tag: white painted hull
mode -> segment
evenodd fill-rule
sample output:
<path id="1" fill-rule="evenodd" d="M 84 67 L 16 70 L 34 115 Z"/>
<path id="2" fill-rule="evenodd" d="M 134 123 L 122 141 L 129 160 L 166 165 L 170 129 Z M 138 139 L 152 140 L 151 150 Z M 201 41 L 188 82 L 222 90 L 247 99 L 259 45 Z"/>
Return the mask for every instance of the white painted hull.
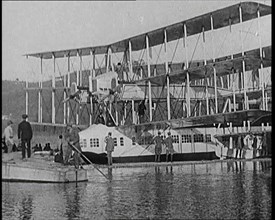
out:
<path id="1" fill-rule="evenodd" d="M 87 175 L 87 170 L 83 169 L 76 169 L 72 166 L 65 166 L 59 163 L 56 163 L 51 160 L 48 160 L 48 158 L 40 158 L 34 155 L 26 161 L 23 161 L 17 157 L 20 152 L 16 152 L 11 154 L 16 154 L 17 158 L 12 158 L 6 153 L 2 159 L 2 181 L 32 182 L 56 183 L 60 183 L 79 182 L 88 180 Z"/>

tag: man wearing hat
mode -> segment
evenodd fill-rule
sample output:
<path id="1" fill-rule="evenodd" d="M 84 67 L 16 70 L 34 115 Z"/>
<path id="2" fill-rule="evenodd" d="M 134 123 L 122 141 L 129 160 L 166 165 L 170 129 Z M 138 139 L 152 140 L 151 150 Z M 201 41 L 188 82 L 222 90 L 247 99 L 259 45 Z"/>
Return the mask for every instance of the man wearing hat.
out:
<path id="1" fill-rule="evenodd" d="M 13 130 L 12 125 L 13 123 L 10 119 L 7 123 L 7 127 L 4 130 L 3 135 L 2 133 L 2 138 L 4 138 L 6 146 L 7 146 L 7 153 L 11 153 L 12 152 L 12 148 L 14 143 L 13 136 Z"/>
<path id="2" fill-rule="evenodd" d="M 18 139 L 21 139 L 22 149 L 22 159 L 24 160 L 26 157 L 25 153 L 26 149 L 26 144 L 27 146 L 27 155 L 29 159 L 31 156 L 31 140 L 33 136 L 33 133 L 32 128 L 30 124 L 27 120 L 28 116 L 27 114 L 23 114 L 22 117 L 23 121 L 18 125 Z"/>
<path id="3" fill-rule="evenodd" d="M 112 137 L 112 133 L 110 132 L 108 132 L 108 136 L 106 136 L 104 141 L 105 141 L 106 144 L 105 149 L 107 152 L 108 166 L 111 166 L 113 161 L 112 160 L 112 153 L 114 150 L 114 139 Z"/>

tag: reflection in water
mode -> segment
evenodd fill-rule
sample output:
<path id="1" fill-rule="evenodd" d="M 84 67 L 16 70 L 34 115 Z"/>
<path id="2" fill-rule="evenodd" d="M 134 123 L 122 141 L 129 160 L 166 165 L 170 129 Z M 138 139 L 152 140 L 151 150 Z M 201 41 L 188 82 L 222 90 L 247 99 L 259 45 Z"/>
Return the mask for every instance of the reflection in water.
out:
<path id="1" fill-rule="evenodd" d="M 31 219 L 33 208 L 33 200 L 31 195 L 26 195 L 26 197 L 24 197 L 21 201 L 21 207 L 19 209 L 20 219 L 28 220 Z"/>
<path id="2" fill-rule="evenodd" d="M 66 216 L 69 220 L 74 219 L 79 216 L 80 212 L 80 197 L 79 192 L 80 190 L 76 187 L 78 186 L 68 185 L 64 184 L 64 196 L 66 199 L 66 203 L 65 214 Z"/>
<path id="3" fill-rule="evenodd" d="M 112 168 L 110 167 L 108 167 L 108 178 L 111 182 L 113 178 L 112 173 Z"/>
<path id="4" fill-rule="evenodd" d="M 154 193 L 154 200 L 153 207 L 154 205 L 153 211 L 154 215 L 152 216 L 157 216 L 161 215 L 163 217 L 168 218 L 172 218 L 171 214 L 173 213 L 168 213 L 167 211 L 169 206 L 170 206 L 173 193 L 173 170 L 172 166 L 168 167 L 161 167 L 157 166 L 156 168 L 155 166 L 155 172 Z"/>
<path id="5" fill-rule="evenodd" d="M 113 186 L 110 181 L 107 186 L 107 207 L 109 211 L 108 215 L 111 216 L 113 216 L 113 212 L 114 212 L 113 208 L 115 203 L 114 199 Z M 111 182 L 113 178 L 112 172 L 112 168 L 110 166 L 108 169 L 108 178 Z"/>
<path id="6" fill-rule="evenodd" d="M 111 168 L 104 171 L 112 181 L 108 181 L 99 172 L 89 170 L 89 182 L 74 184 L 47 184 L 15 183 L 2 183 L 2 213 L 3 219 L 56 219 L 60 220 L 71 219 L 271 219 L 271 194 L 272 190 L 271 181 L 271 160 L 235 161 L 229 160 L 203 164 L 188 164 L 177 166 L 167 166 L 136 168 Z"/>

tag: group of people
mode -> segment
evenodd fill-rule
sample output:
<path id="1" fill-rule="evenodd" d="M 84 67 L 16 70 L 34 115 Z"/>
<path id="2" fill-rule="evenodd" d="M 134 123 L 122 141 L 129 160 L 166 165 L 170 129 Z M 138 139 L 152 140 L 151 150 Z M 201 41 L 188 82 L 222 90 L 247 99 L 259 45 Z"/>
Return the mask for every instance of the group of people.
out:
<path id="1" fill-rule="evenodd" d="M 81 158 L 82 151 L 80 146 L 79 139 L 79 135 L 77 129 L 71 124 L 67 124 L 66 127 L 65 133 L 63 139 L 63 135 L 59 135 L 60 143 L 60 145 L 57 153 L 55 156 L 55 162 L 59 162 L 65 165 L 69 165 L 73 164 L 74 165 L 76 169 L 83 168 Z"/>
<path id="2" fill-rule="evenodd" d="M 162 145 L 164 144 L 166 147 L 166 162 L 168 162 L 169 154 L 171 163 L 173 160 L 173 152 L 174 154 L 173 145 L 173 139 L 171 135 L 171 132 L 168 132 L 168 138 L 167 136 L 164 140 L 162 136 L 161 137 L 161 132 L 159 131 L 157 136 L 155 137 L 154 137 L 153 141 L 155 144 L 155 162 L 159 162 L 161 161 L 160 157 L 162 152 Z M 114 140 L 112 137 L 112 133 L 110 132 L 109 131 L 108 136 L 105 137 L 105 142 L 106 144 L 105 149 L 107 153 L 108 165 L 111 166 L 113 162 L 112 159 L 112 153 L 114 150 Z"/>
<path id="3" fill-rule="evenodd" d="M 27 158 L 31 157 L 31 141 L 33 134 L 32 128 L 30 124 L 27 120 L 28 116 L 27 114 L 23 114 L 22 117 L 22 122 L 19 123 L 18 128 L 18 135 L 19 145 L 21 146 L 22 154 L 22 159 L 25 160 L 26 158 L 26 151 L 27 153 Z M 2 135 L 2 139 L 7 148 L 7 153 L 11 153 L 16 147 L 14 141 L 14 135 L 12 126 L 13 122 L 10 119 L 7 123 L 7 127 L 5 128 L 3 133 Z"/>
<path id="4" fill-rule="evenodd" d="M 173 145 L 173 139 L 171 135 L 171 132 L 168 132 L 168 138 L 167 136 L 164 140 L 162 136 L 161 137 L 161 132 L 159 131 L 157 136 L 155 137 L 154 137 L 153 141 L 155 144 L 155 162 L 159 162 L 161 161 L 160 158 L 162 151 L 162 145 L 164 144 L 166 147 L 166 162 L 168 162 L 169 154 L 170 156 L 170 160 L 172 163 L 173 159 L 173 152 L 174 154 Z"/>
<path id="5" fill-rule="evenodd" d="M 38 143 L 40 144 L 36 144 L 32 149 L 33 149 L 33 152 L 42 151 L 53 151 L 53 149 L 51 147 L 50 143 L 46 143 L 43 149 L 41 143 Z"/>
<path id="6" fill-rule="evenodd" d="M 81 149 L 79 143 L 79 138 L 78 131 L 74 128 L 71 123 L 66 126 L 65 139 L 65 144 L 61 144 L 60 149 L 64 157 L 64 159 L 62 155 L 62 161 L 65 165 L 69 164 L 69 161 L 72 155 L 76 168 L 82 167 L 81 164 Z M 22 114 L 22 122 L 19 123 L 18 128 L 18 136 L 19 144 L 22 150 L 22 160 L 25 161 L 26 159 L 31 157 L 31 141 L 33 137 L 33 131 L 31 125 L 27 120 L 28 116 L 27 114 Z M 14 141 L 14 137 L 12 125 L 14 123 L 10 120 L 9 120 L 5 129 L 2 135 L 2 139 L 7 148 L 7 153 L 11 153 L 13 151 L 12 149 L 15 144 Z M 42 147 L 41 144 L 34 146 L 34 151 L 42 151 Z M 52 151 L 51 147 L 49 142 L 43 149 L 45 151 Z"/>
<path id="7" fill-rule="evenodd" d="M 268 152 L 267 151 L 267 134 L 268 133 L 264 132 L 260 135 L 254 135 L 251 133 L 244 135 L 239 135 L 235 140 L 235 144 L 233 141 L 234 146 L 232 146 L 236 148 L 236 151 L 235 158 L 244 158 L 245 156 L 246 150 L 253 150 L 253 158 L 255 158 L 258 156 L 260 157 L 267 156 Z"/>

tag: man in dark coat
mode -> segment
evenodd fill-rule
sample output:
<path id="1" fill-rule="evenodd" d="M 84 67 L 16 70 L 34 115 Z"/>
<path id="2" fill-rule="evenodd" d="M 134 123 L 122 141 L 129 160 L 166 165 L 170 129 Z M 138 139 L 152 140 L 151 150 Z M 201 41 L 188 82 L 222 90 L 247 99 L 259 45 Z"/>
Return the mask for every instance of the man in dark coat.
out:
<path id="1" fill-rule="evenodd" d="M 109 166 L 111 166 L 113 161 L 112 160 L 112 153 L 114 150 L 114 141 L 112 137 L 112 133 L 110 132 L 109 132 L 107 137 L 106 135 L 104 142 L 105 140 L 106 145 L 105 150 L 107 151 L 108 165 Z"/>
<path id="2" fill-rule="evenodd" d="M 145 104 L 145 100 L 143 100 L 139 103 L 138 108 L 139 122 L 140 123 L 144 123 L 145 121 L 144 119 L 146 107 Z"/>
<path id="3" fill-rule="evenodd" d="M 23 121 L 18 125 L 18 139 L 21 139 L 22 147 L 22 159 L 25 159 L 26 143 L 27 145 L 27 155 L 29 159 L 31 156 L 31 140 L 33 136 L 33 133 L 32 128 L 29 122 L 27 121 L 28 115 L 24 114 L 22 116 Z"/>

